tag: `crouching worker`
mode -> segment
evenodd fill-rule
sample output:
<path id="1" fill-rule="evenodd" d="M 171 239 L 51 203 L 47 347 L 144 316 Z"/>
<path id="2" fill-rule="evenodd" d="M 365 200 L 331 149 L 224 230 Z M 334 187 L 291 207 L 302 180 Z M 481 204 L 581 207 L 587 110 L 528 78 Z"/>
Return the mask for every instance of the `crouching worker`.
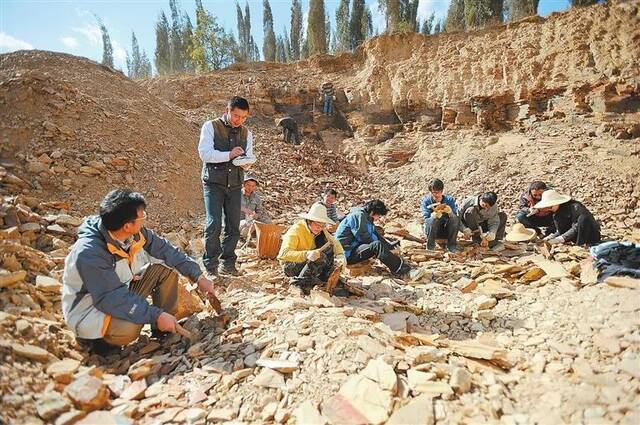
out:
<path id="1" fill-rule="evenodd" d="M 197 283 L 201 291 L 208 295 L 215 295 L 214 285 L 203 273 L 195 261 L 150 230 L 144 227 L 146 215 L 146 202 L 141 194 L 125 189 L 118 189 L 107 194 L 100 205 L 99 216 L 88 217 L 78 230 L 78 239 L 66 258 L 63 278 L 62 305 L 64 319 L 79 341 L 89 346 L 90 350 L 98 354 L 104 354 L 112 348 L 129 344 L 137 339 L 144 324 L 151 324 L 154 335 L 159 335 L 163 332 L 175 332 L 177 320 L 174 316 L 178 299 L 178 272 Z M 150 295 L 152 300 L 151 304 L 146 300 Z"/>
<path id="2" fill-rule="evenodd" d="M 375 228 L 374 222 L 387 214 L 388 209 L 382 200 L 369 200 L 361 207 L 352 209 L 350 213 L 341 221 L 336 232 L 336 237 L 344 249 L 348 264 L 356 264 L 375 257 L 381 261 L 389 270 L 393 274 L 399 277 L 406 277 L 412 280 L 418 280 L 425 274 L 426 268 L 413 268 L 401 257 L 392 252 L 395 246 L 379 235 Z"/>
<path id="3" fill-rule="evenodd" d="M 563 195 L 554 190 L 547 190 L 542 195 L 540 202 L 536 203 L 535 208 L 539 209 L 548 208 L 553 212 L 553 218 L 555 225 L 556 232 L 543 239 L 551 244 L 559 244 L 572 242 L 578 245 L 589 245 L 599 243 L 601 239 L 600 226 L 592 214 L 583 204 L 567 195 Z"/>
<path id="4" fill-rule="evenodd" d="M 339 242 L 326 230 L 326 226 L 334 224 L 332 220 L 328 218 L 326 209 L 321 203 L 314 203 L 307 214 L 300 215 L 301 219 L 291 226 L 283 237 L 283 241 L 278 255 L 278 259 L 286 276 L 291 277 L 291 283 L 301 288 L 306 295 L 313 287 L 325 284 L 335 266 L 346 266 L 346 261 L 343 249 Z"/>
<path id="5" fill-rule="evenodd" d="M 478 196 L 473 196 L 465 199 L 459 209 L 460 228 L 467 237 L 471 236 L 474 243 L 484 245 L 493 248 L 504 238 L 507 219 L 506 213 L 500 211 L 496 201 L 498 197 L 496 193 L 490 191 Z"/>
<path id="6" fill-rule="evenodd" d="M 270 217 L 263 206 L 261 196 L 257 193 L 256 189 L 259 185 L 259 182 L 253 174 L 245 173 L 242 191 L 241 209 L 240 234 L 242 238 L 250 237 L 250 233 L 253 229 L 253 224 L 255 221 L 268 224 L 271 223 Z"/>

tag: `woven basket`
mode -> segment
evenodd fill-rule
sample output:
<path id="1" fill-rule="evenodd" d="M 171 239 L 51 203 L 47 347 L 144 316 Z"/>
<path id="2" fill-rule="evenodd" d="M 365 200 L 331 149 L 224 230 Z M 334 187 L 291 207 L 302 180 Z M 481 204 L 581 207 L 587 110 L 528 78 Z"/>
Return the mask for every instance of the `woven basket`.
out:
<path id="1" fill-rule="evenodd" d="M 254 222 L 256 230 L 257 240 L 257 250 L 259 258 L 265 258 L 274 259 L 277 257 L 281 244 L 281 236 L 285 229 L 285 227 L 275 224 L 267 224 L 258 222 Z"/>

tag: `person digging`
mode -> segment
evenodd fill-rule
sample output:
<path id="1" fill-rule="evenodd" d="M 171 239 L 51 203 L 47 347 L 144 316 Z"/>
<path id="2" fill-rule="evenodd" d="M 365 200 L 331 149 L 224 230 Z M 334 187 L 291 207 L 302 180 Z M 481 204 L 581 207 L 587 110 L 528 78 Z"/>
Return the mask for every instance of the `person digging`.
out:
<path id="1" fill-rule="evenodd" d="M 178 303 L 178 272 L 197 284 L 199 289 L 210 299 L 215 298 L 215 287 L 194 260 L 149 229 L 143 226 L 147 216 L 145 199 L 141 194 L 127 189 L 116 189 L 107 194 L 100 204 L 99 215 L 88 217 L 78 230 L 78 238 L 65 260 L 61 301 L 64 320 L 80 343 L 96 354 L 105 354 L 118 347 L 130 344 L 138 338 L 144 325 L 151 324 L 153 336 L 159 336 L 164 332 L 176 332 L 180 330 L 175 315 Z M 150 295 L 152 303 L 146 301 Z"/>
<path id="2" fill-rule="evenodd" d="M 346 260 L 342 246 L 327 230 L 325 226 L 335 224 L 327 215 L 327 210 L 321 203 L 314 203 L 307 213 L 300 215 L 300 219 L 291 226 L 284 235 L 281 247 L 277 257 L 286 276 L 290 278 L 290 282 L 301 289 L 307 296 L 311 289 L 317 286 L 323 285 L 332 277 L 337 277 L 333 272 L 338 269 L 337 273 L 346 266 Z"/>

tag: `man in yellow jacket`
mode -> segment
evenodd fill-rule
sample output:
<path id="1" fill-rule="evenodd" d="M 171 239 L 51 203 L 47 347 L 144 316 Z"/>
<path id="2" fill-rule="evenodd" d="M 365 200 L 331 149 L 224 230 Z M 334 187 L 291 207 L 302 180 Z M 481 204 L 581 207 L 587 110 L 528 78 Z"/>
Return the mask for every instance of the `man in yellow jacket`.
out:
<path id="1" fill-rule="evenodd" d="M 335 224 L 327 215 L 326 207 L 320 203 L 314 203 L 308 213 L 300 215 L 301 219 L 292 225 L 285 234 L 278 258 L 286 276 L 290 277 L 292 284 L 299 286 L 307 295 L 314 286 L 325 284 L 334 267 L 334 262 L 338 266 L 346 267 L 346 259 L 341 244 L 326 230 L 326 226 Z"/>

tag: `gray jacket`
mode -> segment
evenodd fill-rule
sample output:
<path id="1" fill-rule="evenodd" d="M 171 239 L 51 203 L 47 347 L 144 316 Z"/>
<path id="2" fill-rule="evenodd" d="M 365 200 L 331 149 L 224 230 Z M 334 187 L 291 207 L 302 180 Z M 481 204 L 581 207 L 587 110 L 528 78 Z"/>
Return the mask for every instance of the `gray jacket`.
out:
<path id="1" fill-rule="evenodd" d="M 63 316 L 70 329 L 79 337 L 90 339 L 102 338 L 111 317 L 139 324 L 154 323 L 162 312 L 160 308 L 151 305 L 144 299 L 129 290 L 129 285 L 134 276 L 142 274 L 150 263 L 163 263 L 195 281 L 202 273 L 200 267 L 195 261 L 150 230 L 143 228 L 139 234 L 135 235 L 129 249 L 126 253 L 117 241 L 113 239 L 101 222 L 100 217 L 94 216 L 86 219 L 78 231 L 78 239 L 66 259 L 63 278 L 62 301 Z"/>
<path id="2" fill-rule="evenodd" d="M 487 222 L 488 231 L 496 234 L 500 226 L 499 209 L 497 203 L 487 210 L 480 207 L 479 203 L 480 195 L 469 197 L 463 200 L 458 211 L 461 225 L 461 231 L 469 228 L 464 218 L 466 214 L 476 214 L 478 223 Z"/>

